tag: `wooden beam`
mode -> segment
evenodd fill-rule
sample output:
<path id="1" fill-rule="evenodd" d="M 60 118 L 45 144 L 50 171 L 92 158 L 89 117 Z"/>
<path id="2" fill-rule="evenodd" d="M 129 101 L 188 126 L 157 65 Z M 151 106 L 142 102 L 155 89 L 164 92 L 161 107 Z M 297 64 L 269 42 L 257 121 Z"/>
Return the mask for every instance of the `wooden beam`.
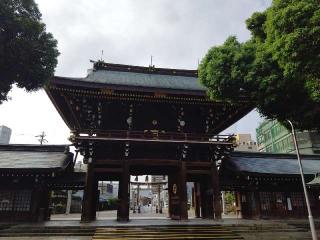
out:
<path id="1" fill-rule="evenodd" d="M 179 160 L 175 160 L 159 159 L 128 159 L 128 164 L 131 165 L 140 165 L 159 166 L 178 166 Z M 117 165 L 121 166 L 123 164 L 122 160 L 106 160 L 100 159 L 95 162 L 95 166 L 104 165 Z"/>
<path id="2" fill-rule="evenodd" d="M 122 165 L 122 162 L 119 158 L 119 160 L 103 159 L 97 159 L 95 163 L 96 167 L 98 165 Z"/>
<path id="3" fill-rule="evenodd" d="M 81 127 L 80 122 L 79 122 L 77 117 L 74 112 L 68 100 L 69 99 L 65 96 L 66 95 L 62 93 L 63 97 L 64 100 L 70 112 L 74 122 L 77 128 L 77 129 L 81 129 Z"/>
<path id="4" fill-rule="evenodd" d="M 95 167 L 94 172 L 99 173 L 122 173 L 123 169 L 121 168 L 96 168 Z"/>
<path id="5" fill-rule="evenodd" d="M 196 161 L 198 162 L 186 162 L 187 167 L 207 167 L 211 166 L 211 162 L 200 162 Z"/>
<path id="6" fill-rule="evenodd" d="M 149 138 L 151 139 L 143 138 L 139 138 L 113 137 L 109 137 L 89 136 L 76 136 L 75 139 L 78 140 L 85 140 L 98 141 L 102 141 L 129 142 L 149 142 L 160 143 L 158 142 L 165 143 L 172 143 L 191 144 L 210 145 L 232 145 L 232 143 L 226 142 L 206 141 L 186 140 L 180 139 L 182 140 L 174 139 L 161 139 Z"/>
<path id="7" fill-rule="evenodd" d="M 207 175 L 211 174 L 211 171 L 209 170 L 187 170 L 187 174 L 196 174 L 194 175 L 198 174 Z"/>
<path id="8" fill-rule="evenodd" d="M 148 159 L 131 159 L 127 162 L 131 165 L 137 165 L 154 166 L 178 166 L 179 162 L 178 160 L 172 160 Z"/>

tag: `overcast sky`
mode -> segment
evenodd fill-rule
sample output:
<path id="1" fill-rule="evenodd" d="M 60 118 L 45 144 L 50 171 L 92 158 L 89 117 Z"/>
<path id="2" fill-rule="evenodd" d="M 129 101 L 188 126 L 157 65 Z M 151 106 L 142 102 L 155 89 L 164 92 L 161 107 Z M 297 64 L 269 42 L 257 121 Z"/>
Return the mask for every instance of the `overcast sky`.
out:
<path id="1" fill-rule="evenodd" d="M 56 70 L 56 76 L 84 77 L 88 69 L 92 67 L 89 60 L 96 60 L 101 58 L 106 62 L 147 66 L 150 62 L 150 56 L 153 55 L 153 64 L 157 67 L 196 69 L 199 61 L 211 46 L 222 44 L 229 35 L 236 35 L 241 42 L 246 40 L 251 36 L 245 26 L 245 21 L 253 12 L 265 10 L 270 4 L 270 0 L 161 0 L 79 0 L 75 1 L 57 0 L 53 1 L 43 0 L 35 0 L 38 4 L 48 31 L 52 33 L 57 40 L 60 53 Z M 10 95 L 12 99 L 0 105 L 0 125 L 6 125 L 13 130 L 11 143 L 38 143 L 34 136 L 45 130 L 49 144 L 67 143 L 69 131 L 44 92 L 26 93 L 22 90 L 14 88 Z M 226 131 L 230 133 L 252 133 L 255 137 L 255 129 L 261 120 L 256 112 L 253 112 Z"/>

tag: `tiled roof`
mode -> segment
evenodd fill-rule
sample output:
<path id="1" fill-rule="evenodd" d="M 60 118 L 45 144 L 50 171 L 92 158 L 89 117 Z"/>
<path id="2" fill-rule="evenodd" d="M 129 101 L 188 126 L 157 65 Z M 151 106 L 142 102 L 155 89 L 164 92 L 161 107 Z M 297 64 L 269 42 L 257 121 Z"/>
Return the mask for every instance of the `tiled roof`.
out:
<path id="1" fill-rule="evenodd" d="M 101 87 L 106 86 L 110 87 L 110 86 L 123 88 L 124 87 L 147 88 L 156 89 L 179 90 L 199 92 L 204 93 L 207 89 L 201 85 L 198 79 L 198 74 L 197 70 L 167 69 L 163 68 L 145 67 L 127 65 L 106 63 L 99 63 L 86 77 L 82 78 L 55 77 L 56 82 L 74 84 L 74 83 L 93 84 Z"/>
<path id="2" fill-rule="evenodd" d="M 307 183 L 307 185 L 312 186 L 318 186 L 319 188 L 320 184 L 320 176 L 316 176 L 313 180 Z"/>
<path id="3" fill-rule="evenodd" d="M 223 164 L 223 168 L 236 172 L 240 172 L 254 174 L 270 174 L 287 175 L 291 175 L 300 174 L 297 158 L 295 154 L 273 154 L 263 153 L 241 152 L 234 152 Z M 304 174 L 315 174 L 320 171 L 320 155 L 301 155 L 302 163 Z"/>
<path id="4" fill-rule="evenodd" d="M 51 171 L 59 171 L 65 169 L 72 160 L 73 153 L 65 152 L 65 145 L 0 145 L 0 171 L 15 170 L 31 170 L 35 171 L 37 170 L 42 172 Z"/>
<path id="5" fill-rule="evenodd" d="M 91 72 L 86 78 L 79 79 L 81 81 L 107 84 L 110 85 L 131 86 L 138 87 L 157 88 L 172 89 L 187 90 L 198 91 L 204 91 L 206 90 L 200 83 L 197 77 L 185 76 L 164 75 L 160 74 L 148 73 L 124 72 L 118 71 L 99 70 Z"/>

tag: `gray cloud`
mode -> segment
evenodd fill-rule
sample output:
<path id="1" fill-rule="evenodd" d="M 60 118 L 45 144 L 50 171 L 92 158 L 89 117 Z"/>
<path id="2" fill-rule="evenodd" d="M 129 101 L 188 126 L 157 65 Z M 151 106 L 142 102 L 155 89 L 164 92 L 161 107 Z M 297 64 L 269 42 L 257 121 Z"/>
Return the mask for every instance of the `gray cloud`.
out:
<path id="1" fill-rule="evenodd" d="M 60 0 L 54 1 L 38 0 L 39 7 L 43 14 L 43 19 L 49 29 L 59 41 L 59 49 L 61 53 L 57 70 L 58 75 L 75 75 L 80 76 L 85 74 L 86 69 L 90 67 L 89 59 L 99 59 L 103 48 L 105 61 L 139 65 L 147 65 L 150 60 L 150 55 L 154 56 L 156 66 L 178 68 L 196 68 L 198 60 L 202 58 L 210 46 L 222 43 L 229 35 L 236 35 L 242 42 L 249 37 L 249 33 L 246 29 L 244 21 L 254 12 L 263 10 L 269 5 L 271 1 L 243 0 L 202 0 L 198 1 L 190 0 L 178 0 L 174 1 L 164 0 L 128 0 L 88 1 L 84 0 L 74 1 L 66 1 Z"/>
<path id="2" fill-rule="evenodd" d="M 102 48 L 104 52 L 104 60 L 108 62 L 138 65 L 148 65 L 150 61 L 150 55 L 154 55 L 154 64 L 158 67 L 196 69 L 198 60 L 202 58 L 210 47 L 222 43 L 230 35 L 236 35 L 242 42 L 250 37 L 244 22 L 254 11 L 262 11 L 270 5 L 270 0 L 148 0 L 56 0 L 52 1 L 44 0 L 36 0 L 48 29 L 58 41 L 58 46 L 61 53 L 55 75 L 76 77 L 85 75 L 87 69 L 92 67 L 89 59 L 100 59 Z M 0 106 L 0 123 L 13 128 L 14 135 L 13 142 L 26 143 L 36 143 L 34 136 L 43 130 L 47 132 L 49 143 L 65 143 L 69 131 L 43 91 L 31 94 L 27 94 L 20 90 L 14 89 L 11 94 L 12 100 Z M 228 132 L 250 132 L 255 136 L 255 128 L 259 117 L 255 111 L 229 129 Z M 23 134 L 27 137 L 22 140 L 17 136 Z M 24 116 L 22 122 L 20 116 Z"/>

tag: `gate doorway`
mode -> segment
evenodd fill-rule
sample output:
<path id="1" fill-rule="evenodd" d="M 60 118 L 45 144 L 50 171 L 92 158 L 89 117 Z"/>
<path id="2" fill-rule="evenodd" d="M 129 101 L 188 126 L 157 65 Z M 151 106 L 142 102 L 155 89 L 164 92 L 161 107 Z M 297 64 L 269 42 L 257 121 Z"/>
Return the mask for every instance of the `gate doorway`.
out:
<path id="1" fill-rule="evenodd" d="M 49 210 L 50 214 L 49 213 L 50 219 L 47 220 L 80 220 L 81 218 L 81 213 L 83 194 L 83 190 L 60 189 L 55 189 L 50 192 Z"/>
<path id="2" fill-rule="evenodd" d="M 131 176 L 130 187 L 130 218 L 135 219 L 155 219 L 168 218 L 169 216 L 168 210 L 169 206 L 168 185 L 168 175 L 143 175 L 141 176 Z"/>
<path id="3" fill-rule="evenodd" d="M 115 220 L 117 217 L 118 196 L 119 182 L 117 181 L 98 181 L 98 194 L 96 212 L 96 219 L 99 220 L 106 220 L 110 219 Z"/>

